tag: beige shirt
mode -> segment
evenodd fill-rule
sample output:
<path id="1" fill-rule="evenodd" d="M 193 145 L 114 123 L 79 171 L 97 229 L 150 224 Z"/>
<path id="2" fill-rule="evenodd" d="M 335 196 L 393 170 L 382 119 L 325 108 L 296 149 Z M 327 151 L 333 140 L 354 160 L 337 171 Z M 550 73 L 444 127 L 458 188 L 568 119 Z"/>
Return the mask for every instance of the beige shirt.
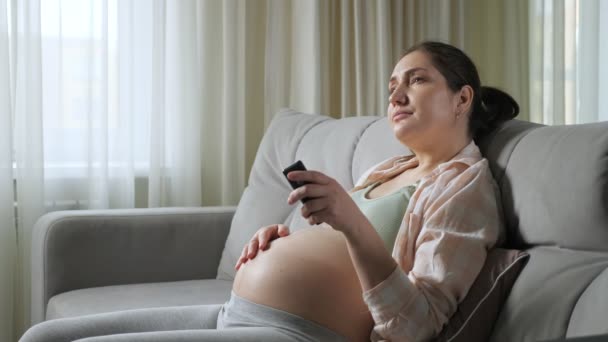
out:
<path id="1" fill-rule="evenodd" d="M 490 171 L 487 160 L 483 158 L 476 144 L 472 141 L 449 161 L 441 164 L 427 176 L 422 179 L 410 200 L 397 235 L 392 255 L 399 265 L 389 277 L 375 287 L 362 294 L 375 322 L 371 337 L 372 341 L 388 340 L 393 341 L 426 341 L 438 334 L 464 298 L 485 262 L 487 251 L 504 238 L 499 191 Z M 416 156 L 396 156 L 379 163 L 364 173 L 350 193 L 365 187 L 377 181 L 384 181 L 418 165 Z"/>

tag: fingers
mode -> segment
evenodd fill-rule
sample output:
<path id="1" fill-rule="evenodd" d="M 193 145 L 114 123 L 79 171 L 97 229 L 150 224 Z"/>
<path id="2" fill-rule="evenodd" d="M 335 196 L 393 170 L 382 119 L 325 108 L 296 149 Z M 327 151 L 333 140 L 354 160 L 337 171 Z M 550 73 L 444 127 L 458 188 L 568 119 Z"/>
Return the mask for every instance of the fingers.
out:
<path id="1" fill-rule="evenodd" d="M 278 234 L 280 237 L 284 237 L 290 234 L 290 231 L 288 227 L 284 225 L 280 224 L 278 226 Z"/>
<path id="2" fill-rule="evenodd" d="M 265 227 L 258 235 L 258 239 L 259 247 L 262 251 L 263 250 L 267 249 L 268 243 L 268 242 L 272 240 L 274 235 L 276 235 L 278 229 L 276 225 L 272 225 L 274 226 Z"/>
<path id="3" fill-rule="evenodd" d="M 259 237 L 259 249 L 264 250 L 268 249 L 270 242 L 278 238 L 286 236 L 290 234 L 289 228 L 282 224 L 278 224 L 266 227 L 260 232 Z"/>
<path id="4" fill-rule="evenodd" d="M 250 241 L 249 246 L 249 250 L 247 256 L 249 259 L 253 259 L 257 254 L 259 243 L 258 239 L 253 239 L 255 240 Z"/>
<path id="5" fill-rule="evenodd" d="M 319 171 L 309 170 L 304 171 L 293 171 L 289 172 L 287 176 L 289 180 L 310 182 L 320 184 L 328 184 L 330 180 L 328 176 L 323 173 Z"/>
<path id="6" fill-rule="evenodd" d="M 313 184 L 307 184 L 302 186 L 301 186 L 291 192 L 287 199 L 287 203 L 291 205 L 295 203 L 303 198 L 308 198 L 310 199 L 324 196 L 326 191 L 327 191 L 323 185 Z"/>
<path id="7" fill-rule="evenodd" d="M 311 214 L 307 217 L 306 218 L 309 224 L 312 225 L 327 224 L 331 226 L 333 223 L 329 220 L 331 220 L 331 214 L 329 210 L 327 209 L 321 209 L 323 210 L 316 211 Z"/>
<path id="8" fill-rule="evenodd" d="M 327 207 L 327 201 L 324 199 L 320 198 L 318 199 L 313 199 L 309 201 L 306 202 L 301 208 L 301 213 L 304 218 L 308 219 L 311 215 L 318 214 Z"/>
<path id="9" fill-rule="evenodd" d="M 331 206 L 326 198 L 318 198 L 306 202 L 301 208 L 301 215 L 307 220 L 310 225 L 318 225 L 324 223 L 331 224 L 331 220 L 335 215 L 333 211 Z"/>
<path id="10" fill-rule="evenodd" d="M 248 250 L 248 244 L 246 244 L 243 249 L 241 254 L 235 266 L 235 269 L 238 270 L 242 264 L 246 262 L 248 260 L 247 256 Z"/>
<path id="11" fill-rule="evenodd" d="M 245 245 L 239 258 L 235 266 L 235 269 L 238 270 L 242 264 L 246 263 L 249 260 L 254 258 L 257 253 L 258 247 L 258 240 L 256 236 L 258 234 L 256 234 L 253 239 L 248 243 Z"/>
<path id="12" fill-rule="evenodd" d="M 256 257 L 258 251 L 268 249 L 269 245 L 269 242 L 280 237 L 284 237 L 290 234 L 289 228 L 282 224 L 274 224 L 276 225 L 267 226 L 260 229 L 254 235 L 251 241 L 245 245 L 234 269 L 238 270 L 242 264 L 246 263 L 247 261 Z"/>

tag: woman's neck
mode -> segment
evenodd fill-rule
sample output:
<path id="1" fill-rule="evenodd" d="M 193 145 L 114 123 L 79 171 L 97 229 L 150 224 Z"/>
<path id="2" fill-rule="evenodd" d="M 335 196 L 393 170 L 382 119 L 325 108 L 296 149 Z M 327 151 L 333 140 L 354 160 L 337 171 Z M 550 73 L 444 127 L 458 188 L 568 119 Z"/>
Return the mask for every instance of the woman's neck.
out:
<path id="1" fill-rule="evenodd" d="M 410 148 L 418 160 L 418 166 L 417 168 L 420 173 L 427 173 L 431 171 L 441 164 L 450 160 L 455 156 L 471 142 L 471 139 L 459 141 L 458 143 L 442 144 L 435 144 L 431 146 L 427 146 L 426 148 Z"/>

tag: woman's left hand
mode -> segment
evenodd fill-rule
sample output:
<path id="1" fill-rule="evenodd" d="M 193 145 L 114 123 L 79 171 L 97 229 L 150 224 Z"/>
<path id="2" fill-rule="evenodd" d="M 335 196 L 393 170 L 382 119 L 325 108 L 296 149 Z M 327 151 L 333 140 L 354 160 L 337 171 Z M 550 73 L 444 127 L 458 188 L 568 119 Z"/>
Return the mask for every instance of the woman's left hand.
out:
<path id="1" fill-rule="evenodd" d="M 288 174 L 288 179 L 308 183 L 292 191 L 288 198 L 288 204 L 293 204 L 303 198 L 307 198 L 301 209 L 302 216 L 312 225 L 315 224 L 326 223 L 330 225 L 335 229 L 342 232 L 347 235 L 355 231 L 364 224 L 370 224 L 366 217 L 342 186 L 334 179 L 318 171 L 306 170 L 308 171 L 293 171 Z"/>

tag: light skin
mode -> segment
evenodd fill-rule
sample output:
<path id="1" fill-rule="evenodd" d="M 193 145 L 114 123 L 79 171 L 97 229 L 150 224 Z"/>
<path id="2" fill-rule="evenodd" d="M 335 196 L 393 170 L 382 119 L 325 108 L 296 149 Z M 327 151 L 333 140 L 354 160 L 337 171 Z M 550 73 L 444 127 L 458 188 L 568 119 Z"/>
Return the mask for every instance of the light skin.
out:
<path id="1" fill-rule="evenodd" d="M 448 87 L 446 79 L 433 65 L 428 55 L 420 51 L 414 51 L 401 59 L 394 68 L 389 84 L 389 101 L 387 116 L 395 137 L 412 151 L 417 157 L 419 164 L 394 178 L 396 182 L 401 181 L 406 185 L 425 176 L 440 164 L 451 159 L 471 141 L 468 124 L 473 97 L 473 89 L 467 85 L 455 92 Z M 311 225 L 325 223 L 344 234 L 352 261 L 364 291 L 373 288 L 389 276 L 398 265 L 384 246 L 383 242 L 367 218 L 360 210 L 346 190 L 334 179 L 318 171 L 293 171 L 288 174 L 289 180 L 309 182 L 291 192 L 287 200 L 290 205 L 306 197 L 311 198 L 302 207 L 301 214 Z M 259 251 L 268 249 L 272 240 L 289 235 L 289 228 L 283 225 L 271 225 L 259 229 L 250 242 L 244 248 L 235 268 L 238 270 L 242 265 L 256 256 Z"/>

